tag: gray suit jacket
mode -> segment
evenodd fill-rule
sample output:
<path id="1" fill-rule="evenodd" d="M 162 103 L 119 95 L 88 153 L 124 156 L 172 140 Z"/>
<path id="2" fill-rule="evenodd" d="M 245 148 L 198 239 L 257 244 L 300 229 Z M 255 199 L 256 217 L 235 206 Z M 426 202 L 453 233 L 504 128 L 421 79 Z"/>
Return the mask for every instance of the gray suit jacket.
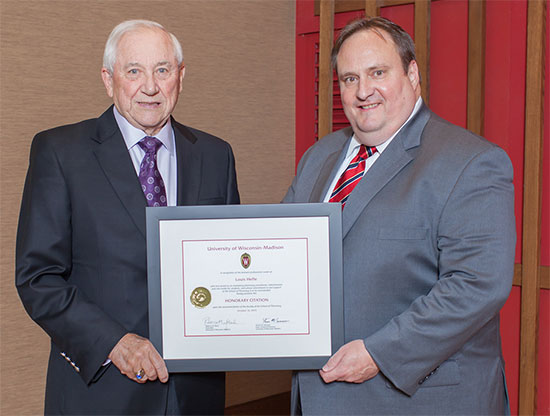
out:
<path id="1" fill-rule="evenodd" d="M 22 203 L 17 237 L 16 264 L 16 284 L 23 303 L 29 314 L 52 339 L 46 387 L 45 412 L 49 414 L 164 414 L 166 410 L 168 385 L 158 381 L 139 384 L 127 379 L 113 364 L 102 366 L 110 351 L 125 333 L 132 332 L 148 338 L 148 298 L 146 268 L 145 198 L 130 157 L 111 108 L 98 118 L 38 133 L 33 141 Z M 177 200 L 179 205 L 233 204 L 239 202 L 233 154 L 229 144 L 216 137 L 173 121 L 177 158 Z M 183 396 L 178 407 L 186 414 L 215 413 L 224 412 L 224 373 L 196 374 L 171 374 L 169 383 Z"/>
<path id="2" fill-rule="evenodd" d="M 507 298 L 512 285 L 515 241 L 514 201 L 511 162 L 502 149 L 470 132 L 446 122 L 424 106 L 393 140 L 351 194 L 343 213 L 343 229 L 345 342 L 361 338 L 381 371 L 376 377 L 361 384 L 336 383 L 324 384 L 317 372 L 301 372 L 295 375 L 293 384 L 294 402 L 299 396 L 304 414 L 497 414 L 508 412 L 508 405 L 499 332 L 499 311 Z M 348 128 L 329 135 L 310 148 L 300 162 L 297 174 L 283 202 L 320 202 L 344 156 L 352 131 Z"/>

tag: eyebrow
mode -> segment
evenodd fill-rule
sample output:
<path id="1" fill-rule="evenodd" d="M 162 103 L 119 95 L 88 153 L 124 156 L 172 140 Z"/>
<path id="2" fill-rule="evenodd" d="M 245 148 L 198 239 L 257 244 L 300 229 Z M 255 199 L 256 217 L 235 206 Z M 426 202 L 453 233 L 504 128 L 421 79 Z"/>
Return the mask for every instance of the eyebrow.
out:
<path id="1" fill-rule="evenodd" d="M 390 65 L 384 64 L 374 64 L 376 65 L 372 65 L 367 68 L 366 67 L 367 72 L 370 72 L 374 70 L 377 70 L 390 68 Z M 356 75 L 358 73 L 355 71 L 349 71 L 338 75 L 340 76 L 340 77 L 352 75 Z"/>
<path id="2" fill-rule="evenodd" d="M 369 71 L 381 69 L 385 69 L 390 67 L 390 65 L 384 64 L 380 63 L 382 64 L 378 64 L 372 65 L 366 69 L 370 70 Z"/>
<path id="3" fill-rule="evenodd" d="M 340 74 L 339 75 L 340 78 L 352 75 L 356 75 L 356 72 L 350 71 L 348 72 L 347 72 Z"/>
<path id="4" fill-rule="evenodd" d="M 143 67 L 143 65 L 137 62 L 128 62 L 124 67 L 124 68 L 135 67 Z M 157 63 L 156 62 L 155 67 L 162 66 L 172 66 L 172 63 L 169 61 L 161 61 Z"/>

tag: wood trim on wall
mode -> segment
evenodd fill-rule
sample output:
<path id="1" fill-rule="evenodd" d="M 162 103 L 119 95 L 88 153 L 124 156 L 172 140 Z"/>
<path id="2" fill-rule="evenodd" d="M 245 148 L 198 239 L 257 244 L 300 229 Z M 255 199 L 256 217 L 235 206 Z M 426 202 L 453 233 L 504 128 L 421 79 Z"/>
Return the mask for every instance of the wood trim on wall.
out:
<path id="1" fill-rule="evenodd" d="M 379 0 L 380 6 L 381 7 L 397 6 L 401 5 L 412 4 L 416 2 L 416 0 Z M 423 0 L 426 1 L 428 0 Z"/>
<path id="2" fill-rule="evenodd" d="M 430 89 L 430 33 L 431 11 L 431 2 L 424 0 L 415 0 L 414 13 L 414 40 L 416 48 L 416 61 L 420 72 L 423 78 L 421 85 L 422 92 L 422 97 L 427 106 L 429 105 Z"/>
<path id="3" fill-rule="evenodd" d="M 479 135 L 483 135 L 484 131 L 485 63 L 485 27 L 486 23 L 485 14 L 486 4 L 485 0 L 468 1 L 468 84 L 467 107 L 467 129 Z"/>
<path id="4" fill-rule="evenodd" d="M 374 17 L 379 15 L 379 9 L 377 0 L 364 0 L 365 17 L 366 16 Z"/>
<path id="5" fill-rule="evenodd" d="M 365 8 L 365 2 L 370 0 L 335 0 L 335 7 L 334 12 L 336 13 L 350 11 L 354 11 L 361 10 Z M 315 0 L 314 7 L 314 16 L 320 16 L 321 10 L 320 4 L 326 0 Z"/>
<path id="6" fill-rule="evenodd" d="M 332 129 L 333 79 L 333 71 L 331 63 L 331 52 L 333 45 L 334 23 L 334 0 L 323 0 L 321 3 L 320 16 L 320 32 L 319 55 L 318 114 L 318 137 L 321 138 L 330 133 Z"/>
<path id="7" fill-rule="evenodd" d="M 365 2 L 371 2 L 376 3 L 377 11 L 381 7 L 395 6 L 409 4 L 414 4 L 417 0 L 335 0 L 335 13 L 354 11 L 366 9 Z M 319 17 L 320 13 L 320 5 L 324 0 L 315 0 L 314 5 L 314 15 Z M 379 15 L 378 11 L 377 13 L 373 14 L 367 13 L 367 16 L 372 16 Z M 427 0 L 420 0 L 425 1 Z"/>
<path id="8" fill-rule="evenodd" d="M 527 33 L 526 78 L 524 154 L 525 161 L 524 170 L 522 265 L 521 316 L 520 343 L 519 406 L 519 414 L 536 414 L 537 361 L 539 300 L 541 275 L 540 270 L 540 259 L 541 247 L 540 243 L 541 223 L 543 147 L 543 127 L 544 115 L 543 111 L 545 26 L 545 0 L 530 0 L 527 7 Z"/>
<path id="9" fill-rule="evenodd" d="M 539 266 L 540 285 L 540 289 L 550 289 L 550 266 Z M 513 286 L 522 286 L 522 264 L 517 263 L 514 267 L 514 273 Z"/>

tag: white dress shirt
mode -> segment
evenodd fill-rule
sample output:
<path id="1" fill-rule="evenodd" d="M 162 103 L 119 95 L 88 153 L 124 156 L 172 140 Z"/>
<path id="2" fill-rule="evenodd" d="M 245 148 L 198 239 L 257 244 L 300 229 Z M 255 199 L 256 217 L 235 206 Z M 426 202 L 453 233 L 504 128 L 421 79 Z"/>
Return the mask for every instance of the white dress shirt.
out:
<path id="1" fill-rule="evenodd" d="M 157 152 L 157 166 L 165 185 L 168 206 L 175 206 L 177 203 L 177 165 L 174 132 L 169 118 L 167 124 L 154 136 L 163 143 Z M 127 148 L 131 158 L 137 175 L 139 175 L 141 162 L 146 152 L 137 143 L 148 135 L 141 130 L 133 126 L 113 107 L 116 121 L 124 139 Z"/>

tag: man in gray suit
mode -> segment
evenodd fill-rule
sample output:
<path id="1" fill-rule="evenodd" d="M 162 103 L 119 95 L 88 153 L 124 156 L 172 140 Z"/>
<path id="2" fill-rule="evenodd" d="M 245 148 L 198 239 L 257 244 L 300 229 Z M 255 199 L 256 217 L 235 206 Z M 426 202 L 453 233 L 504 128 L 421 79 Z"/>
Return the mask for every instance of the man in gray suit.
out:
<path id="1" fill-rule="evenodd" d="M 382 18 L 353 21 L 342 32 L 333 49 L 333 63 L 337 71 L 344 110 L 352 126 L 326 136 L 308 150 L 300 162 L 297 174 L 285 198 L 285 202 L 341 202 L 343 206 L 344 318 L 345 343 L 318 372 L 304 371 L 296 373 L 293 382 L 293 412 L 308 414 L 501 414 L 509 412 L 499 331 L 499 311 L 508 296 L 512 284 L 515 240 L 512 173 L 510 160 L 502 149 L 470 132 L 444 121 L 427 108 L 420 97 L 420 79 L 412 39 L 402 28 Z"/>

